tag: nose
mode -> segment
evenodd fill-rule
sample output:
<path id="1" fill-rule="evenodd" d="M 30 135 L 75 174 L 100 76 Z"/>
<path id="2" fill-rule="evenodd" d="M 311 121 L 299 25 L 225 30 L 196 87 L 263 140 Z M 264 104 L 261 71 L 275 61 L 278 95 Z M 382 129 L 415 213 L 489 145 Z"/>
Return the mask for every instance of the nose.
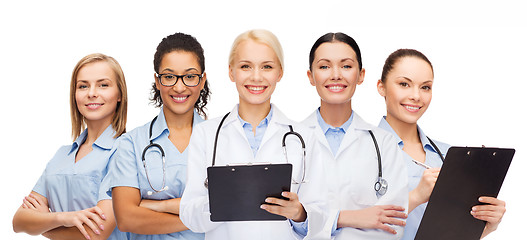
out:
<path id="1" fill-rule="evenodd" d="M 92 86 L 93 87 L 89 87 L 88 96 L 88 97 L 93 98 L 97 97 L 98 95 L 98 93 L 97 88 Z"/>
<path id="2" fill-rule="evenodd" d="M 264 72 L 260 70 L 261 69 L 255 68 L 252 73 L 252 77 L 254 81 L 259 82 L 263 80 L 262 74 Z"/>
<path id="3" fill-rule="evenodd" d="M 183 82 L 183 77 L 179 78 L 178 78 L 175 85 L 172 86 L 173 90 L 177 92 L 182 92 L 186 90 L 186 87 Z"/>
<path id="4" fill-rule="evenodd" d="M 332 80 L 340 80 L 342 78 L 341 69 L 337 67 L 333 67 L 332 70 L 331 75 L 332 73 Z"/>
<path id="5" fill-rule="evenodd" d="M 411 91 L 410 99 L 417 102 L 420 100 L 420 90 L 418 86 L 417 86 L 413 88 L 412 89 L 412 93 Z"/>

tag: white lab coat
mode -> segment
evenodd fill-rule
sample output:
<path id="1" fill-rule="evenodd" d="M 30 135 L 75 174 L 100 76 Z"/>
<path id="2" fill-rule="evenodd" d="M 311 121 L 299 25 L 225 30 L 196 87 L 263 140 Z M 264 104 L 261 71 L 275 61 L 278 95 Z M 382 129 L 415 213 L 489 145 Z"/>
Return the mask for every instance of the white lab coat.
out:
<path id="1" fill-rule="evenodd" d="M 255 158 L 251 149 L 245 133 L 238 118 L 238 106 L 234 107 L 222 126 L 218 139 L 216 165 L 221 166 L 234 163 L 264 162 L 277 163 L 286 163 L 282 148 L 282 137 L 289 129 L 288 125 L 292 125 L 294 130 L 301 134 L 306 144 L 306 177 L 307 183 L 299 184 L 292 184 L 291 191 L 297 193 L 307 213 L 308 219 L 308 234 L 306 238 L 313 239 L 317 233 L 320 233 L 327 211 L 327 195 L 324 188 L 323 181 L 322 160 L 313 158 L 313 132 L 303 126 L 289 119 L 273 104 L 273 114 L 265 133 Z M 204 186 L 207 167 L 212 165 L 212 156 L 215 136 L 221 117 L 201 123 L 195 127 L 189 144 L 188 175 L 187 185 L 182 198 L 180 208 L 180 217 L 183 223 L 191 230 L 195 232 L 205 232 L 205 239 L 232 240 L 260 239 L 264 240 L 301 239 L 300 235 L 293 230 L 289 220 L 279 221 L 252 221 L 214 222 L 210 221 L 208 190 Z M 302 153 L 300 140 L 293 136 L 288 136 L 286 141 L 289 162 L 293 164 L 293 179 L 301 182 L 302 174 Z"/>
<path id="2" fill-rule="evenodd" d="M 335 157 L 317 120 L 316 111 L 302 122 L 314 131 L 320 149 L 317 153 L 323 155 L 317 158 L 323 159 L 326 179 L 326 186 L 329 192 L 329 216 L 324 228 L 324 233 L 329 234 L 337 216 L 339 210 L 354 210 L 367 208 L 376 205 L 398 205 L 408 209 L 408 183 L 406 166 L 402 158 L 402 154 L 393 135 L 379 128 L 365 122 L 358 114 L 354 113 L 353 121 L 347 130 Z M 397 232 L 396 236 L 381 230 L 348 228 L 342 228 L 338 230 L 335 239 L 401 239 L 404 227 L 392 226 Z M 378 177 L 378 161 L 374 143 L 368 130 L 372 130 L 378 143 L 382 162 L 382 177 L 388 181 L 388 188 L 385 195 L 378 197 L 374 189 L 374 185 Z"/>

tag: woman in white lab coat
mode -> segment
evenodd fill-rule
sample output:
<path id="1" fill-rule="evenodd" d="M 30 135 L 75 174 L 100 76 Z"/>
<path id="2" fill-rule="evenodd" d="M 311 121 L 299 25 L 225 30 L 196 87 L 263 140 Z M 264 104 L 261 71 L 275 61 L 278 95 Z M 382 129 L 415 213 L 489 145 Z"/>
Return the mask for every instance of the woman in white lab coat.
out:
<path id="1" fill-rule="evenodd" d="M 380 121 L 379 126 L 393 134 L 397 139 L 399 147 L 404 151 L 403 157 L 408 168 L 409 188 L 409 214 L 403 239 L 414 239 L 429 198 L 438 176 L 440 168 L 443 163 L 441 154 L 446 154 L 450 145 L 429 139 L 422 129 L 418 126 L 417 122 L 427 109 L 432 99 L 432 89 L 434 78 L 432 64 L 425 55 L 415 49 L 399 49 L 391 54 L 386 60 L 381 77 L 377 85 L 379 94 L 385 98 L 387 113 Z M 486 205 L 480 205 L 473 208 L 471 214 L 476 218 L 487 222 L 482 238 L 496 229 L 505 212 L 505 202 L 492 197 L 483 196 L 478 200 Z M 426 164 L 417 165 L 414 161 Z M 422 166 L 432 167 L 427 170 Z"/>
<path id="2" fill-rule="evenodd" d="M 191 138 L 188 165 L 188 183 L 181 201 L 180 216 L 184 224 L 193 232 L 205 232 L 205 239 L 289 239 L 302 238 L 306 234 L 310 237 L 314 236 L 322 225 L 325 197 L 323 193 L 321 163 L 312 157 L 312 132 L 289 119 L 270 101 L 272 93 L 283 74 L 283 59 L 281 46 L 275 35 L 265 30 L 250 30 L 238 36 L 232 46 L 229 61 L 229 77 L 236 85 L 239 95 L 239 104 L 234 107 L 221 126 L 217 142 L 217 149 L 215 166 L 237 163 L 263 162 L 278 163 L 292 163 L 293 167 L 292 178 L 301 184 L 292 184 L 291 191 L 281 193 L 290 200 L 271 198 L 264 199 L 268 203 L 273 203 L 278 205 L 263 204 L 261 208 L 271 213 L 286 217 L 289 220 L 277 221 L 253 221 L 211 222 L 210 217 L 208 191 L 204 183 L 207 177 L 206 168 L 211 166 L 215 134 L 222 118 L 212 119 L 197 126 Z M 283 135 L 289 131 L 289 125 L 302 136 L 306 144 L 307 156 L 305 164 L 302 159 L 302 150 L 299 138 L 287 137 L 287 161 L 284 155 L 281 144 Z M 302 165 L 306 164 L 305 179 Z"/>
<path id="3" fill-rule="evenodd" d="M 399 239 L 402 235 L 408 200 L 406 170 L 400 151 L 392 135 L 364 121 L 352 108 L 351 100 L 357 86 L 363 82 L 365 73 L 363 68 L 360 50 L 354 39 L 343 33 L 329 33 L 320 37 L 314 44 L 311 50 L 309 60 L 310 67 L 307 74 L 311 84 L 315 86 L 321 99 L 321 106 L 303 122 L 315 132 L 316 142 L 322 149 L 319 153 L 324 161 L 325 184 L 329 191 L 328 195 L 330 211 L 324 230 L 328 237 L 330 233 L 337 239 Z M 379 160 L 377 154 L 376 145 L 378 145 L 381 161 L 382 178 L 388 183 L 386 192 L 375 190 L 379 175 Z"/>

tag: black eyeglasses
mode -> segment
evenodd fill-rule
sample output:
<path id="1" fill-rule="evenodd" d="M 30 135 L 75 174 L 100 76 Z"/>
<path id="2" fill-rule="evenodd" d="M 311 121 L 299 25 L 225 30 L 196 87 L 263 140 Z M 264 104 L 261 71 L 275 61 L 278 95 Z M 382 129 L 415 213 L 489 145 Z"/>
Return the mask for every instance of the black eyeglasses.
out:
<path id="1" fill-rule="evenodd" d="M 203 77 L 203 74 L 192 74 L 178 75 L 167 73 L 163 74 L 156 74 L 156 76 L 159 80 L 161 84 L 161 85 L 169 87 L 175 85 L 180 78 L 185 86 L 189 87 L 193 87 L 199 85 L 200 82 Z"/>

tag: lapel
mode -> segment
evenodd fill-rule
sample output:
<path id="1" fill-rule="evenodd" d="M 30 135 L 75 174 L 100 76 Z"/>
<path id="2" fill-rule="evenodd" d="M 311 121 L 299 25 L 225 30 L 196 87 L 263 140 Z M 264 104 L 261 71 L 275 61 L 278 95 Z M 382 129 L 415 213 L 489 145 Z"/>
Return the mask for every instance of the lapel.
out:
<path id="1" fill-rule="evenodd" d="M 304 124 L 310 129 L 315 132 L 315 137 L 317 142 L 323 146 L 331 155 L 332 157 L 331 149 L 327 140 L 318 122 L 317 117 L 317 110 L 315 110 L 310 116 L 303 121 Z"/>
<path id="2" fill-rule="evenodd" d="M 338 159 L 339 155 L 346 149 L 350 147 L 353 143 L 359 139 L 359 135 L 364 131 L 372 130 L 372 125 L 371 125 L 367 123 L 355 112 L 354 111 L 353 119 L 351 124 L 347 130 L 342 141 L 338 151 L 337 150 L 336 158 Z"/>
<path id="3" fill-rule="evenodd" d="M 294 125 L 294 122 L 289 119 L 273 104 L 272 103 L 273 114 L 266 130 L 262 139 L 262 141 L 260 145 L 260 149 L 269 141 L 270 141 L 276 138 L 273 137 L 283 131 L 279 131 L 284 128 L 284 126 L 290 125 Z"/>

